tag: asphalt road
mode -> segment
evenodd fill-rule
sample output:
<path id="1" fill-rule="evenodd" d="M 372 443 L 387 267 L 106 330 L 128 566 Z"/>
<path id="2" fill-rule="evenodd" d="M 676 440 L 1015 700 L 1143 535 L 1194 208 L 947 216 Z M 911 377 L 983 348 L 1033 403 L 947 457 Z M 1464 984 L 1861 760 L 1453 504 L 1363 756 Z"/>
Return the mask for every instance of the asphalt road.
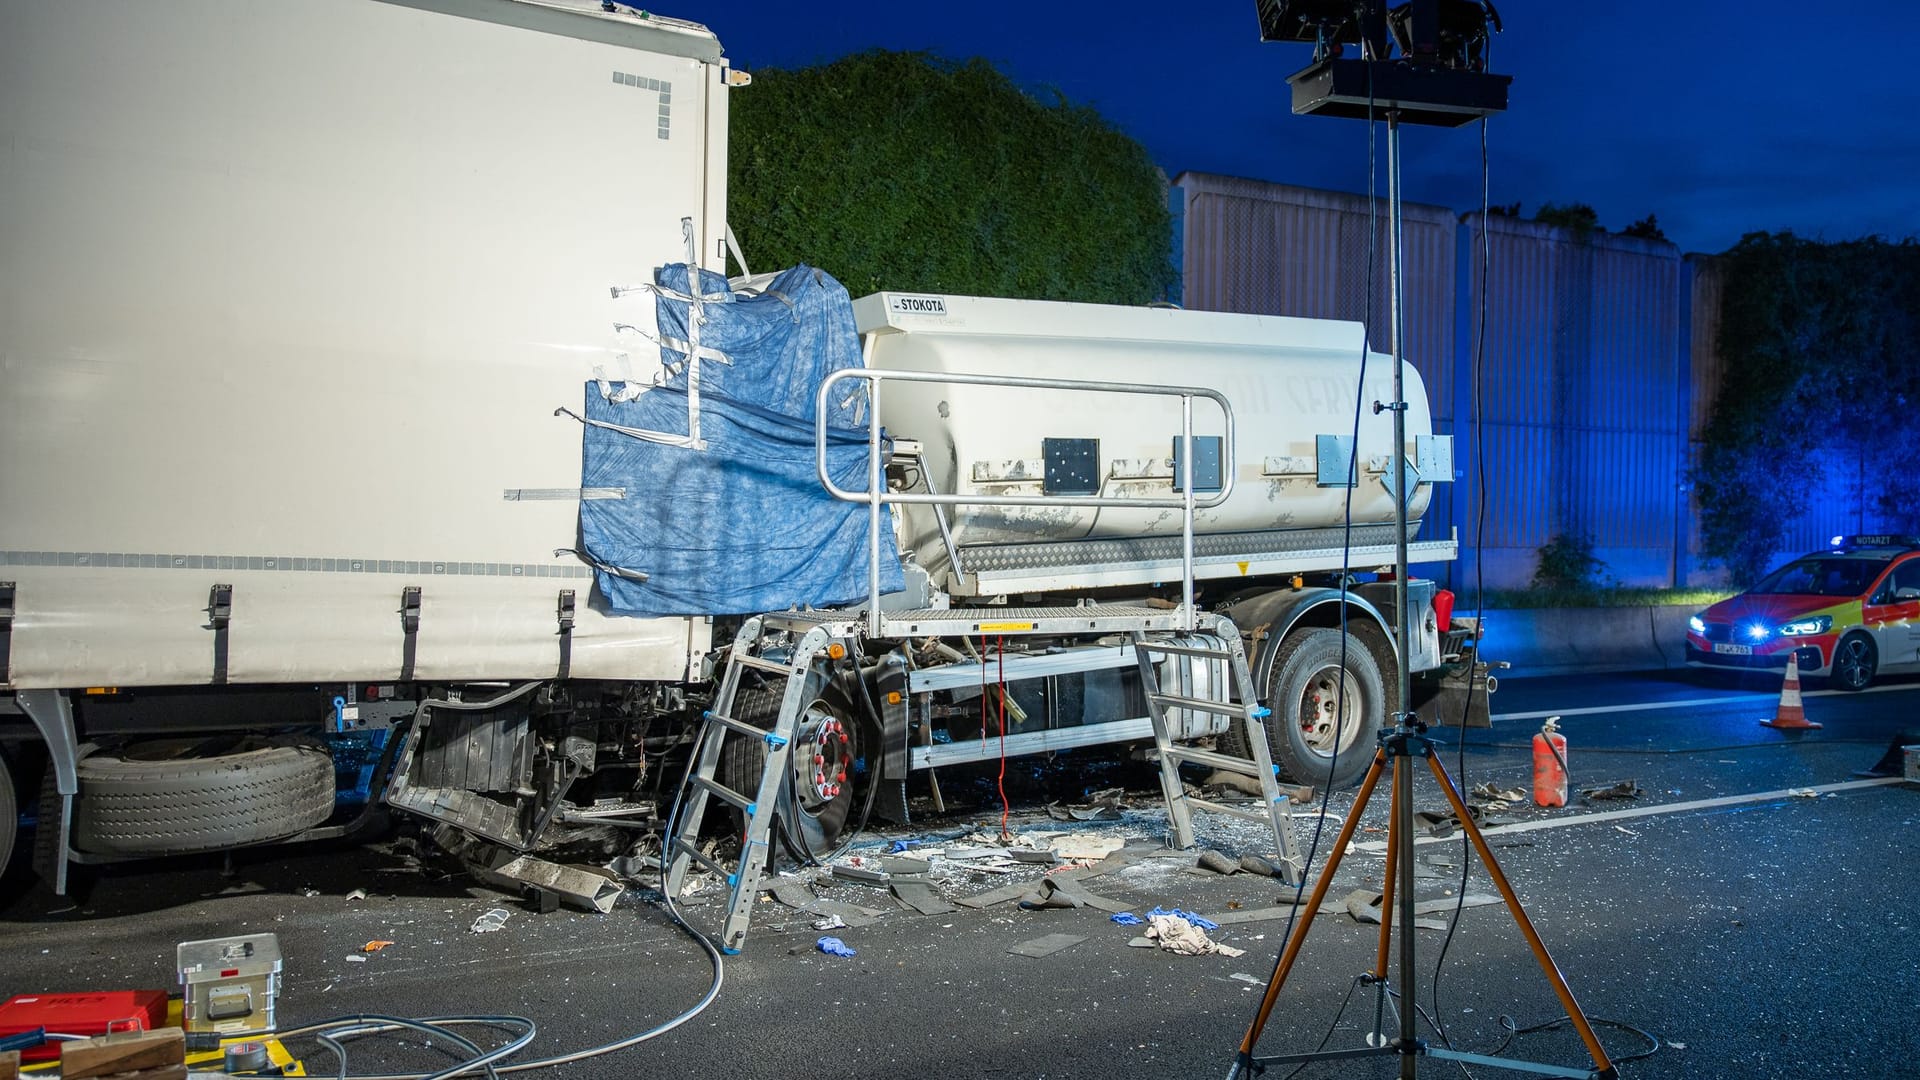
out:
<path id="1" fill-rule="evenodd" d="M 1576 788 L 1635 781 L 1641 797 L 1558 809 L 1508 808 L 1487 835 L 1586 1014 L 1651 1034 L 1656 1052 L 1619 1065 L 1627 1077 L 1920 1076 L 1913 1002 L 1920 957 L 1915 785 L 1854 783 L 1901 726 L 1920 722 L 1920 682 L 1857 695 L 1808 694 L 1807 711 L 1824 729 L 1790 738 L 1755 723 L 1773 712 L 1775 687 L 1654 675 L 1508 681 L 1496 698 L 1493 729 L 1438 737 L 1437 752 L 1466 785 L 1525 786 L 1530 775 L 1526 742 L 1545 711 L 1561 713 Z M 1095 909 L 1023 911 L 1008 904 L 927 917 L 898 907 L 876 889 L 845 883 L 831 897 L 893 911 L 871 925 L 835 931 L 858 955 L 846 959 L 817 952 L 812 917 L 764 902 L 743 955 L 728 958 L 719 999 L 686 1025 L 642 1046 L 560 1069 L 567 1077 L 1224 1077 L 1276 960 L 1285 921 L 1226 924 L 1213 936 L 1245 956 L 1185 956 L 1127 945 L 1136 933 Z M 526 1015 L 541 1027 L 530 1055 L 588 1047 L 660 1023 L 699 999 L 712 975 L 705 957 L 638 888 L 609 915 L 534 911 L 385 847 L 249 854 L 225 877 L 217 859 L 116 869 L 100 874 L 77 906 L 38 895 L 0 911 L 0 992 L 171 985 L 176 941 L 273 930 L 288 960 L 281 1015 L 290 1024 L 355 1013 Z M 1563 1012 L 1504 907 L 1467 907 L 1455 931 L 1417 929 L 1416 998 L 1460 1049 L 1482 1052 Z M 1343 914 L 1318 917 L 1258 1047 L 1261 1054 L 1361 1045 L 1377 996 L 1353 980 L 1372 966 L 1378 931 Z M 1181 857 L 1146 857 L 1084 885 L 1141 913 L 1157 904 L 1217 915 L 1272 906 L 1286 890 L 1274 879 L 1203 874 Z M 1152 790 L 1138 786 L 1122 820 L 1079 824 L 1046 817 L 1039 804 L 1123 777 L 1136 785 L 1149 777 L 1142 769 L 1080 767 L 1014 768 L 1014 827 L 1124 837 L 1144 856 L 1166 828 Z M 1420 844 L 1420 900 L 1451 896 L 1492 891 L 1477 860 L 1463 860 L 1460 839 Z M 984 777 L 947 775 L 949 795 L 976 808 L 872 839 L 936 838 L 1000 817 Z M 1380 883 L 1384 791 L 1361 820 L 1368 830 L 1332 880 L 1331 897 Z M 353 1048 L 352 1070 L 439 1068 L 449 1059 L 416 1044 L 369 1040 Z M 1565 1028 L 1514 1037 L 1506 1054 L 1584 1068 L 1582 1044 Z M 1302 1076 L 1397 1076 L 1393 1060 L 1312 1065 Z M 1649 1048 L 1642 1035 L 1604 1022 L 1599 1038 L 1616 1058 Z M 1041 959 L 1009 954 L 1008 948 L 1054 933 L 1085 939 Z M 1257 832 L 1210 826 L 1204 839 L 1231 854 L 1258 846 Z M 500 932 L 472 934 L 472 920 L 496 905 L 514 912 Z M 299 1048 L 311 1067 L 330 1072 L 332 1058 L 309 1042 Z M 1415 805 L 1442 802 L 1422 770 Z M 1458 1075 L 1458 1067 L 1427 1059 L 1420 1076 Z M 356 951 L 376 938 L 396 943 L 371 956 Z M 1329 800 L 1337 824 L 1352 794 Z M 993 886 L 958 880 L 953 895 Z M 1471 1076 L 1519 1075 L 1474 1065 Z"/>

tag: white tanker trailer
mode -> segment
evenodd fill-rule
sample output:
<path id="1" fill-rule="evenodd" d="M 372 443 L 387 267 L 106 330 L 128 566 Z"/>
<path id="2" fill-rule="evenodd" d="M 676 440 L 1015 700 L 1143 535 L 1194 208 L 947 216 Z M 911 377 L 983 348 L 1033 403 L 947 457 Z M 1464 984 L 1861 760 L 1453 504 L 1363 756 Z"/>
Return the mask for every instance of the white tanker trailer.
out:
<path id="1" fill-rule="evenodd" d="M 1406 370 L 1409 475 L 1393 484 L 1389 419 L 1355 406 L 1391 399 L 1391 360 L 1363 354 L 1355 323 L 896 293 L 858 299 L 810 268 L 730 284 L 724 279 L 726 95 L 743 84 L 705 28 L 585 1 L 413 0 L 312 7 L 198 2 L 135 6 L 0 0 L 0 233 L 9 311 L 0 340 L 0 864 L 12 853 L 17 810 L 38 798 L 47 878 L 64 890 L 68 866 L 340 835 L 393 806 L 509 851 L 526 851 L 557 825 L 611 821 L 658 829 L 688 767 L 709 787 L 762 793 L 796 852 L 813 856 L 851 830 L 854 806 L 903 821 L 910 772 L 996 756 L 1155 740 L 1177 792 L 1172 743 L 1279 766 L 1301 783 L 1349 783 L 1367 763 L 1397 669 L 1392 626 L 1409 621 L 1411 673 L 1471 677 L 1474 664 L 1431 581 L 1410 581 L 1404 617 L 1376 572 L 1393 564 L 1395 493 L 1410 488 L 1409 537 L 1452 462 L 1413 370 Z M 707 735 L 722 723 L 773 732 L 769 751 Z M 1241 656 L 1268 727 L 1237 721 L 1258 712 L 1235 683 Z M 1449 539 L 1412 544 L 1415 563 L 1453 558 Z"/>

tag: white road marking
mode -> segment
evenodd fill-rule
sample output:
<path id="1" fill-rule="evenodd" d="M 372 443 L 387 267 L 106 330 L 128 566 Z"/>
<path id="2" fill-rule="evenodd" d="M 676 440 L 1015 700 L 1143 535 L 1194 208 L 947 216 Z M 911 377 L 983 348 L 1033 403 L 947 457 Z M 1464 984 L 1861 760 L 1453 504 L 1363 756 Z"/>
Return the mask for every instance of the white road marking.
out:
<path id="1" fill-rule="evenodd" d="M 1715 697 L 1560 709 L 1552 709 L 1513 713 L 1497 713 L 1492 715 L 1491 722 L 1537 720 L 1552 716 L 1570 716 L 1735 704 L 1778 700 L 1779 694 L 1755 693 L 1742 693 Z M 1885 685 L 1854 692 L 1835 690 L 1802 691 L 1802 698 L 1868 694 L 1880 692 L 1910 691 L 1917 688 L 1912 685 Z"/>
<path id="2" fill-rule="evenodd" d="M 1490 839 L 1511 834 L 1708 809 L 1719 807 L 1802 797 L 1809 791 L 1821 794 L 1903 783 L 1902 777 L 1885 777 L 1680 802 L 1654 805 L 1487 827 L 1481 831 Z M 1458 833 L 1447 837 L 1420 836 L 1415 839 L 1416 846 L 1439 843 L 1459 843 Z M 1355 850 L 1372 853 L 1384 852 L 1385 841 L 1370 841 L 1353 845 Z"/>

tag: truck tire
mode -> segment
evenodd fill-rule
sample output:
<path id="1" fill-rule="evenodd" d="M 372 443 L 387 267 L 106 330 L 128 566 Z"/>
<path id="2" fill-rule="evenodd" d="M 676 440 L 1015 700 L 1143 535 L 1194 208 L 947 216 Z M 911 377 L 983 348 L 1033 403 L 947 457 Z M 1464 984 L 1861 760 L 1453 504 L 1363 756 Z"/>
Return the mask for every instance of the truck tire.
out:
<path id="1" fill-rule="evenodd" d="M 1274 761 L 1294 782 L 1320 788 L 1345 788 L 1357 783 L 1371 763 L 1385 718 L 1385 687 L 1379 662 L 1358 635 L 1345 634 L 1345 717 L 1335 708 L 1340 696 L 1343 633 L 1336 628 L 1310 627 L 1295 630 L 1279 643 L 1266 690 L 1266 703 L 1273 713 L 1267 720 L 1269 747 Z"/>
<path id="2" fill-rule="evenodd" d="M 205 852 L 287 838 L 328 819 L 334 807 L 335 782 L 332 761 L 322 749 L 305 744 L 247 736 L 236 739 L 166 739 L 136 743 L 111 752 L 98 751 L 80 760 L 72 842 L 77 850 L 100 854 L 140 856 Z"/>
<path id="3" fill-rule="evenodd" d="M 4 755 L 0 755 L 0 878 L 4 878 L 10 866 L 16 840 L 19 811 L 18 793 L 11 774 L 11 766 Z"/>
<path id="4" fill-rule="evenodd" d="M 781 784 L 775 808 L 779 833 L 791 858 L 803 863 L 825 857 L 838 843 L 849 822 L 853 800 L 852 763 L 859 758 L 860 726 L 847 720 L 847 710 L 833 706 L 822 694 L 827 678 L 817 669 L 804 686 L 813 703 L 803 713 L 795 732 L 793 766 Z M 830 797 L 822 797 L 801 773 L 801 750 L 819 740 L 822 726 L 829 718 L 840 725 L 847 738 L 838 753 L 849 779 Z M 730 736 L 723 747 L 717 770 L 719 782 L 750 797 L 757 791 L 765 767 L 766 745 L 758 740 Z M 781 681 L 769 681 L 756 686 L 743 685 L 737 692 L 732 714 L 740 720 L 772 730 L 785 689 Z M 745 831 L 744 815 L 730 807 L 736 835 Z"/>

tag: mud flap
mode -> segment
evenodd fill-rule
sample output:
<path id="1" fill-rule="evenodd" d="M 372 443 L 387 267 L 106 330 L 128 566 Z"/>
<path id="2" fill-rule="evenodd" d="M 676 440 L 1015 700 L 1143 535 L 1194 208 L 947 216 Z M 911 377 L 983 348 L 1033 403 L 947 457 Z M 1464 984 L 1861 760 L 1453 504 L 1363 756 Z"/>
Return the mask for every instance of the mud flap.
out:
<path id="1" fill-rule="evenodd" d="M 896 650 L 887 654 L 878 664 L 874 676 L 874 697 L 880 716 L 879 766 L 871 781 L 880 785 L 875 794 L 873 813 L 882 820 L 898 824 L 907 824 L 909 819 L 905 784 L 910 771 L 909 744 L 909 725 L 908 664 L 901 651 Z"/>

